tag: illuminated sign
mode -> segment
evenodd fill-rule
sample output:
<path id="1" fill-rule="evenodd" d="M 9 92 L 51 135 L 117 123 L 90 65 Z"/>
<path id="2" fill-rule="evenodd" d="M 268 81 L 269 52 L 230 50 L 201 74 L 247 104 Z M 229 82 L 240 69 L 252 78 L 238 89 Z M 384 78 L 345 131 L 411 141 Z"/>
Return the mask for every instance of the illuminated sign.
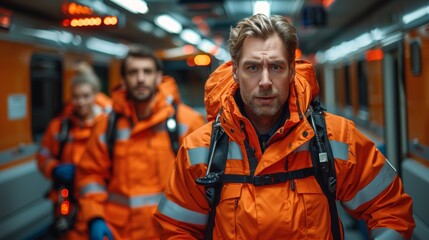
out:
<path id="1" fill-rule="evenodd" d="M 119 21 L 117 16 L 96 16 L 91 8 L 89 7 L 72 2 L 67 2 L 63 4 L 63 10 L 64 14 L 69 16 L 62 21 L 62 26 L 67 27 L 79 28 L 80 27 L 90 27 L 111 26 L 117 26 Z"/>
<path id="2" fill-rule="evenodd" d="M 88 27 L 107 26 L 117 26 L 118 24 L 118 18 L 115 16 L 103 16 L 105 17 L 97 16 L 92 16 L 90 17 L 77 17 L 65 19 L 63 20 L 62 25 L 65 27 Z"/>

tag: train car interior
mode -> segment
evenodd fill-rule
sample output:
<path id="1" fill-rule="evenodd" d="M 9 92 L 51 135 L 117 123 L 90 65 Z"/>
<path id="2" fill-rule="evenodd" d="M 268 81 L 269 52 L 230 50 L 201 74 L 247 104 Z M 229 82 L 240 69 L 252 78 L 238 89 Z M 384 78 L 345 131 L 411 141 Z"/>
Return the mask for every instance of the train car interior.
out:
<path id="1" fill-rule="evenodd" d="M 386 157 L 402 179 L 405 191 L 413 198 L 413 210 L 416 226 L 412 240 L 429 239 L 429 209 L 426 204 L 429 198 L 429 74 L 429 33 L 429 0 L 275 0 L 138 0 L 142 9 L 123 5 L 126 1 L 104 0 L 58 0 L 52 1 L 0 0 L 0 96 L 1 100 L 0 115 L 0 239 L 43 239 L 53 221 L 52 204 L 46 197 L 51 183 L 38 170 L 35 158 L 42 137 L 50 120 L 58 115 L 71 98 L 70 85 L 76 64 L 83 61 L 91 65 L 101 81 L 101 91 L 109 95 L 121 85 L 120 64 L 129 48 L 141 46 L 151 49 L 163 60 L 165 74 L 174 77 L 179 87 L 183 102 L 205 115 L 204 100 L 205 81 L 218 66 L 229 60 L 228 45 L 229 30 L 238 20 L 252 15 L 256 11 L 269 11 L 265 13 L 287 16 L 297 29 L 299 41 L 299 58 L 306 59 L 314 65 L 320 88 L 320 98 L 327 111 L 349 118 L 377 147 Z M 368 239 L 366 226 L 352 219 L 344 212 L 346 239 Z"/>

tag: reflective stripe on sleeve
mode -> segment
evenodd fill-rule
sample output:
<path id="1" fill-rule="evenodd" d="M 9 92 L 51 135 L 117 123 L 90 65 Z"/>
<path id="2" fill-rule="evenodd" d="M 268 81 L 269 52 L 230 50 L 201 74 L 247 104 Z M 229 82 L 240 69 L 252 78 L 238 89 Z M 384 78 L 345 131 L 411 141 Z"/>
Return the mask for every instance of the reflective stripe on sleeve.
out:
<path id="1" fill-rule="evenodd" d="M 363 204 L 369 202 L 377 196 L 389 186 L 390 186 L 396 175 L 395 171 L 388 162 L 387 159 L 384 165 L 380 171 L 374 179 L 365 187 L 358 192 L 350 201 L 342 202 L 342 204 L 351 210 L 354 210 Z"/>
<path id="2" fill-rule="evenodd" d="M 236 142 L 232 141 L 228 143 L 230 144 L 229 145 L 228 150 L 227 159 L 234 160 L 243 160 L 243 156 L 241 150 L 239 146 Z"/>
<path id="3" fill-rule="evenodd" d="M 183 136 L 188 130 L 190 128 L 186 125 L 184 124 L 180 124 L 179 122 L 179 127 L 178 132 L 179 136 Z"/>
<path id="4" fill-rule="evenodd" d="M 203 163 L 207 163 L 208 159 L 209 148 L 205 147 L 196 147 L 198 148 L 189 149 L 188 152 L 190 162 L 191 166 L 197 164 Z"/>
<path id="5" fill-rule="evenodd" d="M 88 194 L 99 193 L 107 193 L 105 186 L 95 182 L 91 182 L 83 186 L 80 190 L 81 197 L 82 196 L 84 196 Z"/>
<path id="6" fill-rule="evenodd" d="M 135 196 L 131 196 L 129 197 L 119 194 L 114 193 L 110 193 L 108 199 L 111 202 L 122 205 L 132 208 L 136 208 L 140 207 L 157 205 L 163 195 L 162 193 L 148 194 L 144 194 Z"/>
<path id="7" fill-rule="evenodd" d="M 330 142 L 331 147 L 334 158 L 341 160 L 348 160 L 348 144 L 346 143 L 341 142 L 333 140 L 328 141 Z"/>
<path id="8" fill-rule="evenodd" d="M 208 214 L 204 214 L 184 208 L 177 204 L 169 200 L 167 197 L 163 196 L 160 201 L 158 207 L 159 212 L 163 213 L 162 214 L 171 218 L 178 221 L 191 224 L 206 225 L 207 223 L 208 218 Z"/>
<path id="9" fill-rule="evenodd" d="M 129 128 L 125 128 L 121 129 L 117 129 L 116 134 L 117 134 L 116 136 L 116 140 L 120 141 L 124 141 L 129 140 L 130 134 L 131 132 Z"/>
<path id="10" fill-rule="evenodd" d="M 51 157 L 52 155 L 49 149 L 44 147 L 42 147 L 40 148 L 38 153 L 43 156 L 46 157 Z"/>
<path id="11" fill-rule="evenodd" d="M 371 239 L 378 240 L 402 240 L 404 239 L 402 235 L 396 231 L 392 229 L 388 228 L 379 228 L 375 229 L 372 229 L 370 233 L 371 237 Z"/>

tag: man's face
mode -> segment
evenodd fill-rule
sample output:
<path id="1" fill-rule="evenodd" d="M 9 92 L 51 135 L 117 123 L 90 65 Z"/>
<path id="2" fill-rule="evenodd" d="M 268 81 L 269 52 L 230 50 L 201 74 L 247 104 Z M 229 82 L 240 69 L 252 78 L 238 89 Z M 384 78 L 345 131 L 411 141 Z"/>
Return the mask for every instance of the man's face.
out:
<path id="1" fill-rule="evenodd" d="M 129 95 L 134 101 L 146 102 L 151 100 L 154 95 L 156 94 L 157 88 L 162 79 L 162 71 L 157 71 L 155 62 L 149 58 L 133 57 L 129 57 L 126 61 L 125 73 L 125 77 L 124 81 Z"/>
<path id="2" fill-rule="evenodd" d="M 286 49 L 281 39 L 276 33 L 265 40 L 253 37 L 247 37 L 244 42 L 241 51 L 241 56 L 239 60 L 233 67 L 233 72 L 235 76 L 235 80 L 239 85 L 242 98 L 245 106 L 245 110 L 249 117 L 264 118 L 270 118 L 281 114 L 281 110 L 287 100 L 289 93 L 289 85 L 293 79 L 293 72 L 294 66 L 289 66 L 287 59 Z"/>
<path id="3" fill-rule="evenodd" d="M 74 111 L 76 115 L 84 119 L 86 119 L 91 113 L 93 104 L 95 100 L 95 96 L 96 94 L 91 84 L 83 83 L 81 84 L 77 84 L 72 87 L 72 102 L 74 106 Z"/>

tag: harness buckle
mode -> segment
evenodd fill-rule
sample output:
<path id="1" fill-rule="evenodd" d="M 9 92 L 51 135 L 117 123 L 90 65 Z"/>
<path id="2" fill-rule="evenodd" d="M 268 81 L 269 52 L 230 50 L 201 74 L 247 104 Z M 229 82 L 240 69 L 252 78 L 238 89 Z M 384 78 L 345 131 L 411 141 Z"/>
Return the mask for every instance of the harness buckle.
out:
<path id="1" fill-rule="evenodd" d="M 202 177 L 196 178 L 195 182 L 200 185 L 204 186 L 205 187 L 214 187 L 219 181 L 219 173 L 213 172 L 209 172 L 209 173 Z"/>

